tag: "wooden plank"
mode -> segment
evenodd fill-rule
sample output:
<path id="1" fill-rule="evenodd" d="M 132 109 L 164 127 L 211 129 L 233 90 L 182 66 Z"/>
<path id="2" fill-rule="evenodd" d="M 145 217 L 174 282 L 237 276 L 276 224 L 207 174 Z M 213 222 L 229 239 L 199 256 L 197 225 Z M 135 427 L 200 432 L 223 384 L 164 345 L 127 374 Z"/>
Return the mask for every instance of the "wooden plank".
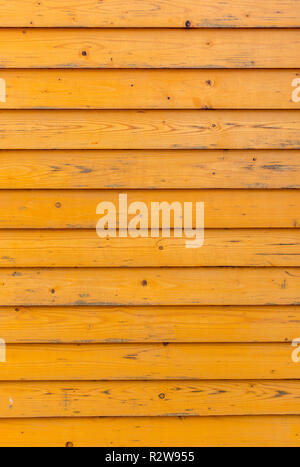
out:
<path id="1" fill-rule="evenodd" d="M 186 248 L 186 238 L 175 238 L 173 230 L 171 238 L 153 238 L 149 230 L 147 238 L 132 238 L 129 233 L 128 238 L 114 238 L 100 239 L 94 230 L 79 230 L 29 230 L 25 231 L 13 230 L 0 230 L 0 267 L 127 267 L 235 266 L 275 267 L 280 266 L 287 267 L 300 266 L 300 229 L 274 230 L 236 230 L 206 229 L 205 234 L 205 241 L 203 247 L 196 249 Z"/>
<path id="2" fill-rule="evenodd" d="M 181 188 L 196 189 L 200 188 L 237 189 L 249 189 L 260 188 L 267 189 L 300 188 L 300 151 L 265 150 L 245 151 L 208 151 L 202 150 L 168 151 L 103 151 L 99 150 L 89 151 L 13 151 L 1 151 L 0 189 L 70 189 L 74 188 L 89 189 L 106 188 L 148 189 Z"/>
<path id="3" fill-rule="evenodd" d="M 184 4 L 178 0 L 126 0 L 111 0 L 107 2 L 100 2 L 96 0 L 87 0 L 83 2 L 79 0 L 45 0 L 41 2 L 34 2 L 30 0 L 23 0 L 21 9 L 18 0 L 0 0 L 1 27 L 139 27 L 172 27 L 176 28 L 187 27 L 197 28 L 226 27 L 299 27 L 297 19 L 300 15 L 299 3 L 295 0 L 267 0 L 263 3 L 256 1 L 242 0 L 238 2 L 231 0 L 222 1 L 218 0 L 213 4 L 207 1 L 190 0 Z"/>
<path id="4" fill-rule="evenodd" d="M 297 87 L 292 84 L 300 75 L 299 70 L 196 70 L 189 69 L 183 70 L 74 70 L 25 70 L 1 69 L 0 77 L 6 81 L 6 101 L 0 103 L 0 109 L 39 109 L 43 108 L 60 109 L 220 109 L 294 109 L 300 108 L 300 102 L 297 102 Z"/>
<path id="5" fill-rule="evenodd" d="M 69 269 L 65 268 L 53 269 L 0 269 L 0 306 L 9 306 L 60 305 L 64 306 L 85 305 L 266 305 L 300 305 L 300 268 L 163 268 L 105 268 Z"/>
<path id="6" fill-rule="evenodd" d="M 292 342 L 300 333 L 300 307 L 294 306 L 257 306 L 237 306 L 233 307 L 223 306 L 194 306 L 190 307 L 184 306 L 163 307 L 151 306 L 136 307 L 130 306 L 116 307 L 112 306 L 66 307 L 46 307 L 0 307 L 0 321 L 1 337 L 7 344 L 14 343 L 119 343 L 132 342 L 136 343 L 151 342 L 222 342 Z"/>
<path id="7" fill-rule="evenodd" d="M 134 447 L 168 447 L 172 445 L 172 447 L 233 447 L 299 447 L 300 416 L 252 416 L 248 417 L 239 416 L 235 417 L 165 417 L 131 418 L 122 417 L 112 418 L 50 419 L 0 419 L 0 446 L 7 447 L 121 447 L 127 446 Z"/>
<path id="8" fill-rule="evenodd" d="M 247 110 L 152 110 L 146 111 L 102 110 L 62 110 L 58 111 L 48 110 L 0 110 L 0 124 L 1 128 L 0 141 L 1 149 L 300 149 L 300 111 L 296 110 L 261 111 Z"/>
<path id="9" fill-rule="evenodd" d="M 255 415 L 300 415 L 300 381 L 192 381 L 186 382 L 158 381 L 144 381 L 76 382 L 0 382 L 0 418 L 33 418 L 62 417 L 99 417 L 136 416 L 140 417 L 149 416 L 153 417 L 160 416 L 202 416 Z"/>
<path id="10" fill-rule="evenodd" d="M 300 226 L 300 190 L 183 190 L 150 190 L 128 190 L 128 205 L 137 201 L 145 202 L 149 210 L 153 202 L 205 202 L 205 228 L 296 228 Z M 97 223 L 101 216 L 96 214 L 96 208 L 101 201 L 113 202 L 119 214 L 119 195 L 125 192 L 121 190 L 28 190 L 0 190 L 0 229 L 42 229 L 46 228 L 67 229 L 95 229 Z"/>
<path id="11" fill-rule="evenodd" d="M 1 49 L 0 68 L 297 68 L 299 64 L 300 29 L 281 30 L 277 29 L 262 30 L 258 29 L 206 29 L 201 30 L 159 29 L 56 29 L 31 29 L 0 29 L 0 45 Z"/>
<path id="12" fill-rule="evenodd" d="M 203 380 L 260 379 L 266 380 L 281 379 L 299 379 L 300 365 L 292 362 L 292 353 L 294 349 L 290 344 L 190 344 L 124 344 L 86 344 L 69 345 L 11 344 L 6 346 L 6 363 L 1 364 L 0 381 L 27 381 L 110 380 Z"/>

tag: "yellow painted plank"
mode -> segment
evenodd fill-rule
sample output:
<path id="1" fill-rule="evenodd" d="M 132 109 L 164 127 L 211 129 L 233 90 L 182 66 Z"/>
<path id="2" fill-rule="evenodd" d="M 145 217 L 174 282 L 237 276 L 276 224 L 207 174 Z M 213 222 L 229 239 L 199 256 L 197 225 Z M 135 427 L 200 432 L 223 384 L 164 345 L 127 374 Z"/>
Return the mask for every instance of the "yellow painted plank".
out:
<path id="1" fill-rule="evenodd" d="M 96 229 L 96 225 L 101 216 L 95 213 L 99 202 L 107 201 L 115 204 L 117 211 L 117 218 L 119 211 L 119 194 L 128 193 L 128 206 L 133 202 L 139 201 L 145 202 L 150 211 L 152 201 L 153 202 L 205 202 L 205 228 L 296 228 L 300 226 L 300 190 L 149 190 L 131 190 L 127 192 L 123 190 L 2 190 L 0 194 L 0 229 L 42 229 L 46 228 L 67 229 Z"/>
<path id="2" fill-rule="evenodd" d="M 0 124 L 1 128 L 0 141 L 1 149 L 300 149 L 300 111 L 296 110 L 261 111 L 247 110 L 151 110 L 147 111 L 121 110 L 56 110 L 0 110 Z"/>
<path id="3" fill-rule="evenodd" d="M 219 151 L 192 150 L 120 151 L 107 151 L 103 150 L 85 151 L 21 151 L 1 151 L 0 189 L 72 189 L 76 188 L 95 189 L 99 188 L 156 189 L 183 188 L 194 189 L 200 188 L 243 189 L 265 188 L 263 189 L 300 188 L 300 151 L 277 150 Z"/>
<path id="4" fill-rule="evenodd" d="M 300 14 L 299 4 L 297 0 L 267 0 L 263 2 L 244 0 L 237 2 L 233 0 L 219 1 L 212 3 L 207 0 L 203 1 L 189 0 L 183 3 L 178 0 L 112 0 L 101 2 L 97 0 L 62 0 L 45 0 L 41 2 L 34 2 L 30 0 L 23 0 L 21 9 L 18 0 L 0 0 L 0 8 L 2 13 L 0 25 L 6 27 L 140 27 L 196 27 L 299 27 L 298 19 Z"/>
<path id="5" fill-rule="evenodd" d="M 292 357 L 293 348 L 289 343 L 283 344 L 231 344 L 227 343 L 223 344 L 112 344 L 82 344 L 72 345 L 52 344 L 48 345 L 32 344 L 9 344 L 6 348 L 6 363 L 0 363 L 0 381 L 26 381 L 111 380 L 201 380 L 205 379 L 214 380 L 222 379 L 226 380 L 237 379 L 299 379 L 300 371 L 300 365 L 293 362 Z"/>
<path id="6" fill-rule="evenodd" d="M 210 447 L 299 447 L 300 416 L 254 416 L 248 417 L 239 416 L 235 417 L 166 417 L 132 418 L 121 417 L 113 418 L 51 419 L 0 419 L 0 446 L 7 447 L 133 447 L 170 447 Z"/>
<path id="7" fill-rule="evenodd" d="M 0 271 L 0 306 L 43 305 L 61 305 L 65 306 L 84 305 L 275 305 L 300 305 L 300 268 L 294 268 L 119 268 L 94 268 L 24 269 L 2 269 Z"/>
<path id="8" fill-rule="evenodd" d="M 245 229 L 229 230 L 206 230 L 204 244 L 201 248 L 195 249 L 186 248 L 186 238 L 174 238 L 174 230 L 169 238 L 153 238 L 149 230 L 147 238 L 132 238 L 130 234 L 127 238 L 114 238 L 100 239 L 94 230 L 79 230 L 56 230 L 52 231 L 44 230 L 0 230 L 0 267 L 149 267 L 214 266 L 254 266 L 259 267 L 276 266 L 300 266 L 300 229 L 252 230 Z"/>
<path id="9" fill-rule="evenodd" d="M 0 307 L 0 336 L 7 343 L 115 343 L 133 342 L 138 343 L 151 342 L 291 342 L 300 335 L 300 307 L 294 306 L 190 306 L 149 306 L 127 306 L 49 307 Z"/>
<path id="10" fill-rule="evenodd" d="M 67 109 L 226 109 L 300 109 L 300 70 L 294 70 L 182 70 L 79 70 L 27 70 L 1 69 L 0 78 L 6 81 L 6 101 L 0 103 L 0 109 L 37 109 L 44 108 Z"/>
<path id="11" fill-rule="evenodd" d="M 84 417 L 151 416 L 202 416 L 257 415 L 300 415 L 300 381 L 191 381 L 187 382 L 177 381 L 145 381 L 75 382 L 22 382 L 8 382 L 0 383 L 0 418 L 10 418 Z"/>
<path id="12" fill-rule="evenodd" d="M 38 29 L 0 29 L 0 45 L 1 51 L 0 68 L 192 68 L 299 68 L 300 29 L 281 29 L 205 29 L 199 30 L 157 29 Z"/>

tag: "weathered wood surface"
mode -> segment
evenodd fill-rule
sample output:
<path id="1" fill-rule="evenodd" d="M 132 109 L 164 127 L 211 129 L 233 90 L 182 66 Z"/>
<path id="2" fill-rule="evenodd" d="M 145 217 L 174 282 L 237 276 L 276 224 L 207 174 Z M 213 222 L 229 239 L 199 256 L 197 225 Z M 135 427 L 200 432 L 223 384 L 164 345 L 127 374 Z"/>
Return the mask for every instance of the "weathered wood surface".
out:
<path id="1" fill-rule="evenodd" d="M 2 419 L 7 418 L 88 417 L 116 417 L 147 416 L 156 417 L 167 416 L 171 417 L 178 416 L 278 415 L 300 415 L 300 381 L 233 381 L 150 381 L 146 383 L 142 381 L 76 382 L 0 382 L 0 415 Z"/>
<path id="2" fill-rule="evenodd" d="M 7 345 L 6 354 L 7 361 L 1 365 L 0 381 L 27 381 L 109 380 L 203 380 L 262 379 L 266 380 L 281 379 L 299 379 L 299 364 L 292 362 L 292 354 L 293 348 L 290 343 L 245 344 L 177 344 L 173 343 L 169 344 L 110 344 L 45 345 L 35 344 L 13 344 Z"/>
<path id="3" fill-rule="evenodd" d="M 277 150 L 219 151 L 192 150 L 120 151 L 95 150 L 91 151 L 31 151 L 0 151 L 0 189 L 98 189 L 124 188 L 129 189 L 177 189 L 181 188 L 190 189 L 208 188 L 223 189 L 269 189 L 300 188 L 300 151 Z"/>
<path id="4" fill-rule="evenodd" d="M 60 305 L 64 306 L 87 305 L 300 305 L 300 268 L 118 268 L 89 268 L 15 269 L 1 268 L 0 273 L 0 306 L 43 305 Z"/>
<path id="5" fill-rule="evenodd" d="M 100 239 L 97 235 L 95 230 L 27 230 L 0 230 L 0 267 L 122 267 L 162 267 L 205 266 L 250 266 L 254 267 L 287 266 L 300 266 L 300 229 L 257 230 L 251 229 L 222 230 L 206 229 L 204 245 L 197 249 L 186 248 L 187 238 L 183 234 L 182 238 L 174 238 L 174 230 L 169 238 L 161 237 L 153 238 L 149 230 L 147 238 L 132 238 L 129 233 L 127 238 L 114 238 Z"/>
<path id="6" fill-rule="evenodd" d="M 182 70 L 122 70 L 118 69 L 114 70 L 59 70 L 1 69 L 0 76 L 6 83 L 6 101 L 0 103 L 0 109 L 39 109 L 43 108 L 60 109 L 276 109 L 300 109 L 300 103 L 297 99 L 299 93 L 293 83 L 300 75 L 300 70 L 194 70 L 190 69 Z"/>
<path id="7" fill-rule="evenodd" d="M 299 68 L 300 29 L 268 29 L 207 29 L 197 30 L 163 29 L 48 29 L 4 29 L 0 29 L 0 45 L 1 51 L 0 68 L 192 68 Z"/>
<path id="8" fill-rule="evenodd" d="M 6 343 L 6 359 L 0 361 L 0 446 L 271 446 L 300 446 L 300 367 L 291 356 L 300 355 L 293 342 L 300 334 L 300 111 L 300 2 L 296 0 L 237 1 L 155 0 L 40 0 L 0 0 L 0 341 Z M 102 200 L 118 204 L 118 194 L 128 191 L 128 202 L 144 201 L 149 209 L 151 201 L 205 202 L 205 244 L 198 250 L 185 248 L 185 238 L 113 238 L 100 240 L 96 234 L 96 207 Z"/>
<path id="9" fill-rule="evenodd" d="M 198 28 L 225 27 L 298 27 L 300 13 L 299 2 L 295 0 L 267 0 L 263 2 L 244 0 L 237 1 L 231 0 L 222 1 L 218 0 L 212 4 L 207 0 L 203 1 L 193 0 L 183 3 L 178 0 L 111 0 L 107 1 L 89 0 L 43 0 L 43 2 L 34 2 L 30 0 L 23 0 L 21 9 L 19 0 L 0 0 L 1 17 L 0 22 L 2 27 L 150 27 Z"/>
<path id="10" fill-rule="evenodd" d="M 122 110 L 62 110 L 58 111 L 48 110 L 0 110 L 0 124 L 1 128 L 0 141 L 1 149 L 300 149 L 300 110 L 259 111 L 251 110 L 150 110 L 146 111 Z"/>
<path id="11" fill-rule="evenodd" d="M 205 229 L 216 228 L 298 228 L 300 224 L 300 190 L 164 190 L 129 190 L 128 195 L 128 204 L 137 201 L 145 202 L 150 212 L 151 202 L 205 202 Z M 96 229 L 97 221 L 102 217 L 95 212 L 98 204 L 103 201 L 113 202 L 119 213 L 119 194 L 124 193 L 122 190 L 0 190 L 0 229 Z M 171 218 L 171 226 L 175 225 Z"/>
<path id="12" fill-rule="evenodd" d="M 158 447 L 181 446 L 192 447 L 235 447 L 239 446 L 244 447 L 299 447 L 300 416 L 262 416 L 212 417 L 167 417 L 131 418 L 121 417 L 107 418 L 57 419 L 0 419 L 0 431 L 2 435 L 0 439 L 0 445 L 4 447 L 96 447 L 122 447 L 126 446 L 135 447 Z"/>
<path id="13" fill-rule="evenodd" d="M 118 343 L 133 342 L 137 343 L 158 342 L 241 342 L 292 342 L 300 333 L 300 307 L 294 306 L 196 306 L 145 306 L 141 307 L 125 306 L 119 307 L 107 306 L 46 307 L 1 307 L 0 312 L 0 319 L 1 337 L 8 343 Z"/>

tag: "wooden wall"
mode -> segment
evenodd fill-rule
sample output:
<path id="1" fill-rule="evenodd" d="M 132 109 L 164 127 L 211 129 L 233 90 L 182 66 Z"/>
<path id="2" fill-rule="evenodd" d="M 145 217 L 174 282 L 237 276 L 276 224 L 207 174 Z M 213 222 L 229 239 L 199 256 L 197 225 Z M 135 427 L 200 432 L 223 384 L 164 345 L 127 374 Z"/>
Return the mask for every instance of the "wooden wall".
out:
<path id="1" fill-rule="evenodd" d="M 293 363 L 291 341 L 300 336 L 300 93 L 300 2 L 296 0 L 237 1 L 121 0 L 0 0 L 0 8 L 0 262 L 0 338 L 6 341 L 6 363 L 0 363 L 0 446 L 300 446 L 300 363 Z M 184 238 L 99 239 L 96 234 L 96 205 L 101 201 L 115 201 L 126 191 L 130 201 L 205 201 L 205 243 L 201 249 L 185 249 Z"/>

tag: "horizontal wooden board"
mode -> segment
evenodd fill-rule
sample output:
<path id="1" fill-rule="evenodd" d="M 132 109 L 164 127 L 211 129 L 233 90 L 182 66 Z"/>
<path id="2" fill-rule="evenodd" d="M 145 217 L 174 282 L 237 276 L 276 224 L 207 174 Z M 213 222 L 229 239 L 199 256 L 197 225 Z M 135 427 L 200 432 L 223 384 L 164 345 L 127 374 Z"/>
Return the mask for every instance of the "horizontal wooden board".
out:
<path id="1" fill-rule="evenodd" d="M 300 101 L 297 103 L 297 86 L 293 86 L 294 80 L 300 77 L 299 70 L 162 70 L 23 70 L 1 69 L 0 78 L 6 81 L 6 101 L 0 103 L 0 109 L 38 109 L 42 108 L 61 109 L 295 109 L 300 108 Z"/>
<path id="2" fill-rule="evenodd" d="M 261 111 L 249 110 L 150 110 L 146 111 L 122 110 L 33 110 L 0 110 L 0 143 L 2 149 L 300 149 L 300 110 Z"/>
<path id="3" fill-rule="evenodd" d="M 155 238 L 151 237 L 151 231 L 143 231 L 148 237 L 131 238 L 130 234 L 127 238 L 114 238 L 100 239 L 97 235 L 95 230 L 79 230 L 14 230 L 0 230 L 0 267 L 149 267 L 214 266 L 255 266 L 259 267 L 282 266 L 300 266 L 300 229 L 258 230 L 239 229 L 235 230 L 206 229 L 204 245 L 200 248 L 192 249 L 186 247 L 187 237 L 175 238 L 173 230 L 170 238 L 159 237 Z"/>
<path id="4" fill-rule="evenodd" d="M 84 305 L 300 305 L 300 268 L 119 268 L 97 268 L 21 269 L 2 269 L 0 271 L 0 306 L 8 306 L 61 305 L 65 306 Z"/>
<path id="5" fill-rule="evenodd" d="M 151 381 L 145 382 L 141 381 L 79 382 L 0 382 L 0 418 L 84 417 L 147 416 L 200 416 L 255 415 L 300 415 L 300 381 L 193 381 L 186 382 L 174 381 Z"/>
<path id="6" fill-rule="evenodd" d="M 236 189 L 248 189 L 261 188 L 265 189 L 300 188 L 300 150 L 274 150 L 230 151 L 224 150 L 207 151 L 203 150 L 117 151 L 96 150 L 92 151 L 35 151 L 1 151 L 0 189 L 70 189 L 74 188 L 87 189 L 105 188 L 150 189 L 178 188 L 197 189 L 201 188 Z"/>
<path id="7" fill-rule="evenodd" d="M 178 28 L 185 27 L 200 28 L 221 27 L 298 27 L 300 23 L 296 20 L 300 17 L 299 3 L 295 0 L 267 0 L 263 3 L 256 1 L 242 0 L 238 2 L 231 0 L 222 1 L 218 0 L 213 3 L 206 1 L 189 0 L 183 3 L 178 0 L 111 0 L 107 2 L 100 2 L 96 0 L 87 0 L 83 2 L 79 0 L 45 0 L 41 2 L 34 2 L 30 0 L 23 0 L 21 9 L 18 0 L 0 0 L 0 7 L 2 12 L 1 21 L 1 27 L 139 27 L 173 27 Z"/>
<path id="8" fill-rule="evenodd" d="M 145 306 L 141 307 L 127 306 L 117 307 L 111 306 L 48 307 L 0 307 L 0 336 L 7 343 L 119 343 L 132 342 L 136 343 L 151 342 L 241 342 L 292 342 L 300 333 L 300 307 L 294 306 L 247 306 L 191 306 L 165 306 L 161 307 L 153 306 Z"/>
<path id="9" fill-rule="evenodd" d="M 300 224 L 300 190 L 167 190 L 163 191 L 157 190 L 129 190 L 128 195 L 128 206 L 133 202 L 139 201 L 145 202 L 150 212 L 151 202 L 192 202 L 195 209 L 195 202 L 205 202 L 205 229 L 214 228 L 298 228 Z M 119 194 L 127 193 L 121 190 L 52 190 L 46 191 L 40 190 L 0 190 L 0 229 L 42 229 L 46 228 L 67 229 L 96 229 L 96 225 L 101 216 L 95 213 L 99 203 L 104 201 L 113 202 L 117 209 L 117 219 L 119 210 Z"/>
<path id="10" fill-rule="evenodd" d="M 204 29 L 200 30 L 160 29 L 83 29 L 76 30 L 59 29 L 31 29 L 0 29 L 0 45 L 1 49 L 0 68 L 166 68 L 297 68 L 299 65 L 300 29 L 281 30 L 277 29 L 264 30 L 260 29 Z"/>
<path id="11" fill-rule="evenodd" d="M 0 419 L 0 446 L 6 447 L 129 447 L 170 447 L 183 447 L 239 447 L 299 447 L 300 416 L 284 416 L 190 417 L 165 417 L 131 418 L 122 417 L 110 418 L 50 419 Z"/>
<path id="12" fill-rule="evenodd" d="M 6 363 L 1 363 L 0 381 L 29 381 L 108 380 L 158 380 L 171 379 L 175 380 L 262 379 L 266 380 L 281 379 L 299 379 L 300 371 L 300 365 L 292 361 L 292 353 L 294 349 L 290 344 L 181 344 L 109 344 L 67 345 L 11 344 L 6 346 Z"/>

